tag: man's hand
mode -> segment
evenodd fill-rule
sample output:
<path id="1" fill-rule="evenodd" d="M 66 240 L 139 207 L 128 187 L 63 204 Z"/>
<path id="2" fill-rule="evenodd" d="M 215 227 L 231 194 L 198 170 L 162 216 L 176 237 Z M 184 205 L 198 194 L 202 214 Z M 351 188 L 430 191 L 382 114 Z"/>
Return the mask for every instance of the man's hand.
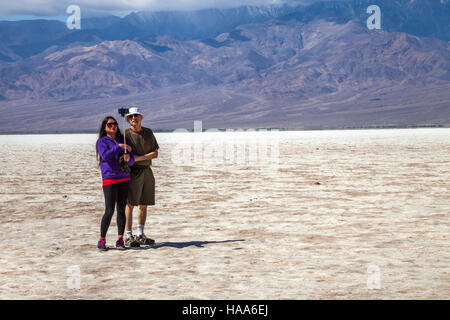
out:
<path id="1" fill-rule="evenodd" d="M 154 159 L 158 157 L 158 149 L 154 151 L 144 155 L 147 160 L 149 160 Z"/>
<path id="2" fill-rule="evenodd" d="M 130 155 L 128 154 L 124 154 L 124 160 L 128 163 L 130 160 Z"/>
<path id="3" fill-rule="evenodd" d="M 135 162 L 137 162 L 149 160 L 154 159 L 158 157 L 158 150 L 155 150 L 155 151 L 148 153 L 144 155 L 135 155 Z"/>

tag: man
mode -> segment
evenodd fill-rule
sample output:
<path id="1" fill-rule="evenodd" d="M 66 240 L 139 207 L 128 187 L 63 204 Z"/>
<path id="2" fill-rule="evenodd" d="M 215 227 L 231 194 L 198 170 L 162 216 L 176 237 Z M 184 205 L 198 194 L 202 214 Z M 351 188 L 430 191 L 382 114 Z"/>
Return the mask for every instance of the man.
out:
<path id="1" fill-rule="evenodd" d="M 126 143 L 131 146 L 133 152 L 135 157 L 135 162 L 131 169 L 131 179 L 129 187 L 128 198 L 125 214 L 126 214 L 126 245 L 133 247 L 137 247 L 141 245 L 152 245 L 155 241 L 145 236 L 144 230 L 147 214 L 147 206 L 155 204 L 155 181 L 151 167 L 152 159 L 158 158 L 158 152 L 159 146 L 151 129 L 142 127 L 143 115 L 138 108 L 134 107 L 129 109 L 129 113 L 126 116 L 126 120 L 132 126 L 125 131 L 126 139 Z M 137 235 L 133 236 L 132 232 L 133 210 L 135 206 L 139 206 L 138 211 L 138 218 Z"/>

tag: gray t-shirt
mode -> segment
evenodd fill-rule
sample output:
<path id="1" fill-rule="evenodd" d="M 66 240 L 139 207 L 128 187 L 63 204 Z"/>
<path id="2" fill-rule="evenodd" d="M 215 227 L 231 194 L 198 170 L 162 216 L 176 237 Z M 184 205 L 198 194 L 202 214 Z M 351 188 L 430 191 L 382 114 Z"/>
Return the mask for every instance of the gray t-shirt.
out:
<path id="1" fill-rule="evenodd" d="M 159 149 L 159 146 L 153 133 L 151 129 L 143 127 L 142 126 L 142 130 L 138 132 L 128 129 L 125 131 L 126 139 L 126 144 L 130 145 L 132 149 L 134 155 L 141 156 Z M 149 166 L 152 164 L 151 160 L 146 160 L 142 161 L 136 162 L 135 161 L 134 166 Z"/>

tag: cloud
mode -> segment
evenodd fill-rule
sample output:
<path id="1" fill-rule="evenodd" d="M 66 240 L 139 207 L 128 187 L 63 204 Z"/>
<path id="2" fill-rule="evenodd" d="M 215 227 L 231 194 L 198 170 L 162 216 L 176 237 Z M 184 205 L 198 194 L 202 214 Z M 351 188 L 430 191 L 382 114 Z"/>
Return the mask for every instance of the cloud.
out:
<path id="1" fill-rule="evenodd" d="M 210 8 L 226 8 L 237 7 L 245 5 L 251 5 L 255 6 L 262 5 L 274 5 L 286 3 L 291 4 L 296 4 L 312 2 L 318 0 L 31 0 L 9 1 L 0 2 L 0 16 L 4 17 L 32 15 L 45 17 L 66 15 L 66 10 L 69 5 L 77 5 L 81 8 L 82 14 L 93 15 L 101 15 L 108 14 L 123 15 L 132 11 L 150 11 L 173 10 L 184 10 L 189 11 Z"/>

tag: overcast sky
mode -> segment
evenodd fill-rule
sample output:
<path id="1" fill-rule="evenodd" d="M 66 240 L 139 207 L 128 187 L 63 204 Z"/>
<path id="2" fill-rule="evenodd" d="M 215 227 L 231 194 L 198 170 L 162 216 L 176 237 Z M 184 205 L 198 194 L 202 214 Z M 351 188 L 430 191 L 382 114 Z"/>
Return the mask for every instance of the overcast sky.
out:
<path id="1" fill-rule="evenodd" d="M 268 5 L 288 3 L 291 4 L 298 4 L 308 2 L 319 1 L 317 0 L 0 0 L 0 17 L 7 18 L 31 16 L 44 17 L 58 17 L 65 16 L 67 7 L 72 4 L 77 5 L 81 8 L 81 13 L 88 16 L 97 15 L 112 14 L 122 16 L 132 11 L 139 11 L 148 10 L 152 11 L 167 10 L 195 10 L 207 8 L 223 8 L 238 7 L 244 5 Z"/>

